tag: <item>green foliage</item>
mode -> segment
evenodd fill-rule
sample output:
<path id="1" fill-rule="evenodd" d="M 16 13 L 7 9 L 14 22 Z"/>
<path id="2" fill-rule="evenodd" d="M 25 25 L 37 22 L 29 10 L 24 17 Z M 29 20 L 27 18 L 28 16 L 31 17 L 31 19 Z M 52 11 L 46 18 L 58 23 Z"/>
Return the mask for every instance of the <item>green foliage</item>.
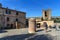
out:
<path id="1" fill-rule="evenodd" d="M 60 23 L 60 18 L 55 18 L 53 19 L 55 23 Z"/>

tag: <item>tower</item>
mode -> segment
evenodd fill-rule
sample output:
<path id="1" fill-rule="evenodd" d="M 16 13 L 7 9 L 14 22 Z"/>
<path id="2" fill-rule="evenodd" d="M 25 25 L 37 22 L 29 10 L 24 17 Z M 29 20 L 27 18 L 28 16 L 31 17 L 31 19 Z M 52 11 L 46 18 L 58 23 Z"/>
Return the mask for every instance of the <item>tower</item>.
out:
<path id="1" fill-rule="evenodd" d="M 51 10 L 49 9 L 47 10 L 43 10 L 42 12 L 42 16 L 43 20 L 48 21 L 46 20 L 51 20 Z"/>

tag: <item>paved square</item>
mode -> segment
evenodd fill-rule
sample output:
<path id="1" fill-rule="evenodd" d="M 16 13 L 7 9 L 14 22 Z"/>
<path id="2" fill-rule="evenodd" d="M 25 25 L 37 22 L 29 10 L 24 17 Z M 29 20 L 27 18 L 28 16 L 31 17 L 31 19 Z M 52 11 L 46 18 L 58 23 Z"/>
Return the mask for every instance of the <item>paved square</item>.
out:
<path id="1" fill-rule="evenodd" d="M 57 31 L 55 29 L 52 29 L 52 31 L 49 32 L 42 31 L 40 29 L 37 29 L 38 31 L 35 34 L 30 34 L 28 33 L 28 28 L 24 28 L 24 29 L 10 29 L 10 30 L 3 30 L 2 31 L 0 30 L 0 40 L 60 40 L 60 31 Z M 40 31 L 39 31 L 40 30 Z"/>

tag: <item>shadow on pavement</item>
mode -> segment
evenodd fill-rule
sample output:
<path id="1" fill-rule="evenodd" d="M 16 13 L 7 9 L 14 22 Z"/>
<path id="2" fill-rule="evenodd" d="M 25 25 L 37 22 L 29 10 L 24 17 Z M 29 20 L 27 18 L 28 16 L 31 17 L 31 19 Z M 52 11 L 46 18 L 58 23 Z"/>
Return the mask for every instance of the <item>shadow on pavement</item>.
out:
<path id="1" fill-rule="evenodd" d="M 8 31 L 2 30 L 0 30 L 0 33 L 4 33 Z"/>
<path id="2" fill-rule="evenodd" d="M 1 40 L 24 40 L 24 39 L 34 35 L 35 34 L 20 34 L 22 35 L 18 35 L 8 36 L 1 38 L 0 39 Z"/>
<path id="3" fill-rule="evenodd" d="M 41 30 L 37 30 L 36 32 L 44 31 L 44 29 L 39 29 Z"/>
<path id="4" fill-rule="evenodd" d="M 20 34 L 22 35 L 17 35 L 9 36 L 1 38 L 0 39 L 1 40 L 25 40 L 27 37 L 27 40 L 53 40 L 54 37 L 50 36 L 52 35 L 45 34 L 33 36 L 36 34 Z M 32 36 L 34 37 L 31 37 Z M 30 37 L 32 38 L 29 38 Z"/>
<path id="5" fill-rule="evenodd" d="M 50 35 L 44 34 L 42 35 L 38 35 L 32 38 L 28 39 L 29 40 L 53 40 L 53 38 L 55 38 Z"/>

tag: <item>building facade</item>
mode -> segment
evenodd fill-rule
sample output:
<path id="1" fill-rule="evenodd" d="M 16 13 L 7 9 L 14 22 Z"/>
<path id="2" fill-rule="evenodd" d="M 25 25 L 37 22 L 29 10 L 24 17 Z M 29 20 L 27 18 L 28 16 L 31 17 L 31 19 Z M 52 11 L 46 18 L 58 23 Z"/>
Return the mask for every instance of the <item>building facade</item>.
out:
<path id="1" fill-rule="evenodd" d="M 20 25 L 17 26 L 19 28 L 22 28 L 26 26 L 26 13 L 24 12 L 19 11 L 10 9 L 8 8 L 3 8 L 1 4 L 0 5 L 0 27 L 4 27 L 11 28 L 16 28 L 16 24 L 16 23 Z"/>

